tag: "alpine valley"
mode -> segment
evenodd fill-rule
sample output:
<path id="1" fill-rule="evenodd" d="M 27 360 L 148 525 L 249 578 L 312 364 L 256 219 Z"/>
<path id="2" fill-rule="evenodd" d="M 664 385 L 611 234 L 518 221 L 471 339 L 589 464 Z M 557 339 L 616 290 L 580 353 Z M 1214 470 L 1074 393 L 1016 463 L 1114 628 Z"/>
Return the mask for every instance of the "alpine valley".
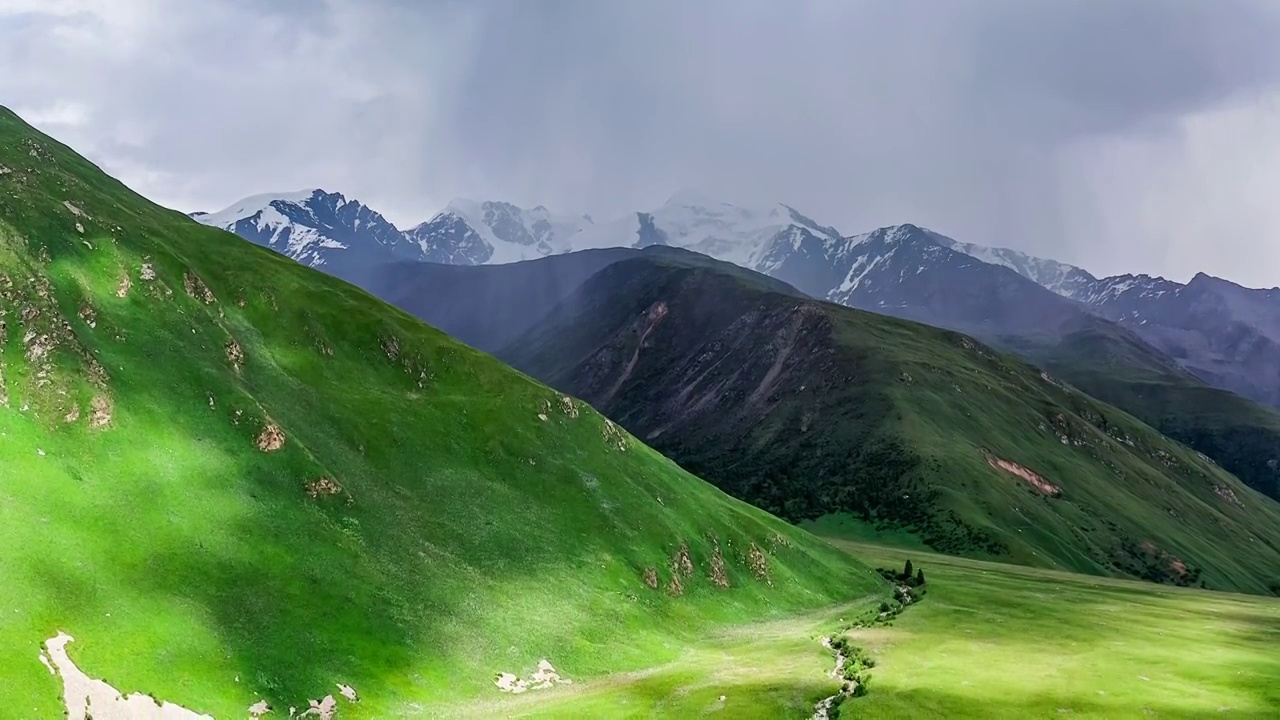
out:
<path id="1" fill-rule="evenodd" d="M 1280 703 L 1280 666 L 1274 650 L 1280 595 L 1280 504 L 1266 493 L 1276 414 L 1224 387 L 1253 369 L 1247 352 L 1201 326 L 1234 322 L 1265 337 L 1269 296 L 1200 278 L 1184 287 L 1104 279 L 1011 253 L 963 246 L 911 225 L 848 237 L 783 205 L 747 210 L 681 193 L 661 208 L 609 222 L 498 203 L 460 201 L 406 233 L 360 202 L 323 190 L 254 197 L 218 213 L 187 216 L 145 200 L 73 151 L 0 108 L 0 678 L 0 717 L 141 720 L 538 717 L 941 718 L 1272 716 Z"/>

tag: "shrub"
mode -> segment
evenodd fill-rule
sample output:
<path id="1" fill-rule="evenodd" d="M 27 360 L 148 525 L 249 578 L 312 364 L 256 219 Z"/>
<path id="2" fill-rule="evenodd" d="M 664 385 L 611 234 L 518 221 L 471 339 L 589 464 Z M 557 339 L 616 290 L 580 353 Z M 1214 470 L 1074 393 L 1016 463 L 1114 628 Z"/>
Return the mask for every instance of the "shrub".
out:
<path id="1" fill-rule="evenodd" d="M 887 601 L 881 601 L 879 608 L 879 613 L 889 613 L 892 609 Z"/>
<path id="2" fill-rule="evenodd" d="M 915 576 L 915 582 L 916 586 L 921 586 L 925 584 L 925 579 L 923 569 L 918 569 Z"/>

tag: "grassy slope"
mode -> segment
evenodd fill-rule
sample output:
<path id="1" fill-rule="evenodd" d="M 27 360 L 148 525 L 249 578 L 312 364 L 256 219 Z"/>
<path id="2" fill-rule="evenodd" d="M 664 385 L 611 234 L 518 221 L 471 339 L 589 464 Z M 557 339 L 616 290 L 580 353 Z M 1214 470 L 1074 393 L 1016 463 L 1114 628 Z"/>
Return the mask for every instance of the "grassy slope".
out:
<path id="1" fill-rule="evenodd" d="M 1074 333 L 1054 343 L 1036 343 L 1021 339 L 1008 339 L 1011 346 L 1093 396 L 1122 408 L 1166 434 L 1211 457 L 1250 486 L 1274 498 L 1280 499 L 1280 413 L 1239 395 L 1207 385 L 1176 366 L 1153 348 L 1121 333 L 1095 328 Z"/>
<path id="2" fill-rule="evenodd" d="M 1171 579 L 1172 555 L 1203 571 L 1208 586 L 1264 593 L 1280 581 L 1280 505 L 1125 413 L 1068 388 L 1012 357 L 996 353 L 954 332 L 775 293 L 745 277 L 634 259 L 603 270 L 547 321 L 511 347 L 514 364 L 586 399 L 686 467 L 741 497 L 796 520 L 845 511 L 878 519 L 888 527 L 912 526 L 936 548 L 1091 573 L 1126 573 Z M 987 463 L 983 451 L 1028 467 L 1062 488 L 1062 498 L 1050 498 Z M 645 335 L 644 316 L 661 302 L 668 312 Z"/>
<path id="3" fill-rule="evenodd" d="M 929 591 L 924 601 L 897 619 L 893 627 L 853 631 L 851 641 L 868 649 L 878 661 L 869 696 L 847 702 L 841 716 L 884 719 L 977 718 L 1271 718 L 1280 713 L 1280 657 L 1274 650 L 1280 639 L 1280 600 L 1173 588 L 976 561 L 838 540 L 855 555 L 880 565 L 898 567 L 908 557 L 926 573 Z"/>
<path id="4" fill-rule="evenodd" d="M 43 717 L 56 713 L 60 688 L 36 659 L 40 643 L 62 629 L 77 637 L 70 654 L 85 671 L 125 691 L 142 691 L 218 716 L 237 717 L 260 695 L 281 709 L 333 691 L 335 681 L 350 683 L 364 696 L 354 716 L 405 716 L 420 702 L 494 694 L 494 672 L 528 673 L 545 656 L 569 677 L 582 678 L 664 662 L 708 628 L 785 614 L 879 591 L 871 572 L 797 529 L 724 495 L 633 440 L 612 438 L 605 420 L 584 406 L 566 413 L 560 396 L 348 285 L 145 201 L 67 149 L 0 111 L 0 304 L 6 329 L 0 355 L 7 406 L 0 405 L 0 662 L 7 702 Z M 642 571 L 653 566 L 665 584 L 679 544 L 688 543 L 696 570 L 679 599 L 644 586 Z M 706 577 L 714 542 L 723 547 L 732 589 L 717 590 Z M 753 578 L 743 555 L 754 541 L 768 552 L 772 586 Z M 282 449 L 264 454 L 254 444 L 267 421 L 276 423 L 288 437 Z M 109 400 L 113 417 L 105 430 L 87 427 L 94 398 Z M 340 494 L 309 498 L 306 485 L 322 476 L 337 481 Z M 244 352 L 243 368 L 234 370 L 225 350 L 232 338 Z"/>

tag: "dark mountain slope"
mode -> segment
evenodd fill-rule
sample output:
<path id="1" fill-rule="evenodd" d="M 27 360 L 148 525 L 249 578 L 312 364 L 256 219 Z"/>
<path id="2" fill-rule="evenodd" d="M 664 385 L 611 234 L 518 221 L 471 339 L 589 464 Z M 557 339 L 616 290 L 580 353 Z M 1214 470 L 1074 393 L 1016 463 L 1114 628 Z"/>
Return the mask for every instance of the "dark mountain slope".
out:
<path id="1" fill-rule="evenodd" d="M 1264 591 L 1280 571 L 1280 507 L 1213 465 L 1128 416 L 961 335 L 774 292 L 750 276 L 638 259 L 607 266 L 543 321 L 500 353 L 517 367 L 585 399 L 677 461 L 737 495 L 796 521 L 844 511 L 886 525 L 912 527 L 938 549 L 1097 572 L 1121 572 L 1171 581 L 1188 581 L 1183 565 L 1200 567 L 1209 584 Z"/>
<path id="2" fill-rule="evenodd" d="M 642 257 L 715 267 L 730 273 L 749 273 L 735 266 L 678 248 L 653 246 L 642 249 L 622 248 L 582 251 L 505 265 L 462 266 L 425 263 L 396 263 L 376 267 L 359 280 L 361 284 L 376 295 L 471 346 L 490 352 L 496 351 L 527 330 L 559 303 L 567 299 L 589 278 L 603 268 L 623 260 Z M 780 292 L 799 293 L 783 283 L 756 275 L 761 280 Z"/>
<path id="3" fill-rule="evenodd" d="M 476 348 L 493 351 L 529 328 L 551 308 L 569 296 L 587 278 L 612 263 L 636 255 L 639 251 L 619 248 L 552 256 L 537 260 L 501 265 L 454 265 L 409 262 L 379 265 L 361 280 L 360 284 L 381 298 L 433 326 L 443 329 L 457 339 Z"/>

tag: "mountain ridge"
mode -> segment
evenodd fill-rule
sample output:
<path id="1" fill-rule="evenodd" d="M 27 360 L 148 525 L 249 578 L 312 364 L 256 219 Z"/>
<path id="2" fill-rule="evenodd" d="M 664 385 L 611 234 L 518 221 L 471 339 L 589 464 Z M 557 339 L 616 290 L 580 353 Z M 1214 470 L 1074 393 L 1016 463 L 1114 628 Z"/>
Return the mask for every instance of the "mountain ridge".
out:
<path id="1" fill-rule="evenodd" d="M 1216 512 L 1178 499 L 1190 492 L 1214 503 L 1247 495 L 1263 517 L 1280 506 L 1241 484 L 1239 480 L 1117 409 L 1095 400 L 1049 375 L 959 334 L 773 290 L 757 275 L 732 276 L 712 266 L 686 266 L 641 255 L 604 267 L 538 323 L 496 353 L 517 368 L 584 399 L 673 458 L 735 494 L 795 521 L 846 511 L 893 528 L 912 527 L 934 547 L 952 553 L 996 556 L 1031 564 L 1049 561 L 1087 572 L 1161 573 L 1135 560 L 1146 537 L 1184 531 L 1163 525 L 1172 514 L 1185 524 L 1209 523 L 1175 541 L 1168 535 L 1154 544 L 1226 539 L 1249 546 L 1258 523 L 1209 520 Z"/>

